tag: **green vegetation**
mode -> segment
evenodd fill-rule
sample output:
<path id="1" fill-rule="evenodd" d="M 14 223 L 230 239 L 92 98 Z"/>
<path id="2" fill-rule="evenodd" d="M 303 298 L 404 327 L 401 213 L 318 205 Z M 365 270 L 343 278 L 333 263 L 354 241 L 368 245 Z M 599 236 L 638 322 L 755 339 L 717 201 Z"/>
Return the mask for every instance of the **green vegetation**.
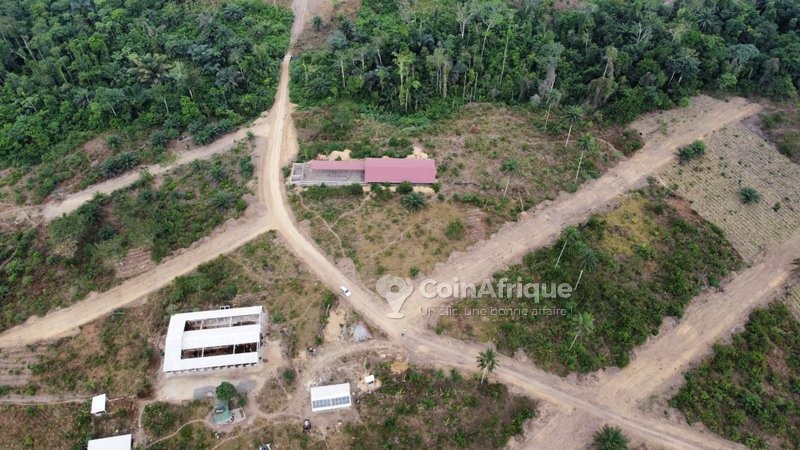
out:
<path id="1" fill-rule="evenodd" d="M 524 422 L 535 416 L 535 403 L 530 399 L 511 395 L 504 385 L 489 383 L 480 384 L 475 378 L 464 378 L 454 371 L 449 378 L 442 371 L 420 370 L 412 367 L 400 374 L 393 373 L 384 363 L 377 367 L 376 375 L 383 387 L 364 397 L 358 407 L 362 421 L 345 425 L 345 432 L 352 437 L 351 446 L 356 449 L 377 447 L 383 445 L 393 448 L 483 448 L 503 448 L 511 437 L 522 433 Z"/>
<path id="2" fill-rule="evenodd" d="M 646 111 L 669 107 L 701 90 L 753 93 L 781 98 L 795 97 L 800 80 L 799 38 L 796 17 L 800 16 L 800 6 L 792 0 L 779 0 L 757 7 L 751 2 L 718 2 L 711 0 L 666 4 L 659 0 L 628 2 L 609 0 L 589 0 L 587 7 L 557 7 L 551 2 L 462 1 L 454 0 L 409 3 L 390 0 L 364 0 L 355 21 L 340 15 L 337 26 L 327 38 L 327 49 L 304 53 L 293 66 L 293 95 L 305 104 L 332 98 L 353 100 L 376 110 L 402 113 L 405 126 L 421 126 L 447 114 L 457 105 L 475 101 L 528 104 L 549 112 L 564 104 L 567 114 L 558 118 L 558 127 L 571 128 L 578 116 L 590 116 L 599 111 L 604 122 L 627 122 Z M 586 104 L 584 112 L 575 106 Z"/>
<path id="3" fill-rule="evenodd" d="M 783 303 L 775 303 L 766 308 L 756 310 L 751 314 L 743 332 L 734 335 L 731 344 L 718 343 L 714 347 L 714 355 L 686 374 L 686 383 L 672 400 L 673 405 L 683 412 L 690 423 L 701 421 L 711 430 L 731 440 L 743 443 L 751 449 L 800 448 L 800 325 Z"/>
<path id="4" fill-rule="evenodd" d="M 177 249 L 186 247 L 208 234 L 228 218 L 237 216 L 248 206 L 241 196 L 249 190 L 244 186 L 252 172 L 244 173 L 242 162 L 250 164 L 250 159 L 239 145 L 230 153 L 216 157 L 211 161 L 196 161 L 167 174 L 160 181 L 145 173 L 133 186 L 106 196 L 100 196 L 84 204 L 74 212 L 56 219 L 47 226 L 11 231 L 0 231 L 0 257 L 5 263 L 0 269 L 1 329 L 22 321 L 32 314 L 41 315 L 53 308 L 67 305 L 82 298 L 92 290 L 103 291 L 117 283 L 114 271 L 116 264 L 124 259 L 130 251 L 138 249 L 149 251 L 153 260 L 158 261 Z"/>
<path id="5" fill-rule="evenodd" d="M 477 358 L 477 363 L 479 368 L 482 372 L 481 379 L 481 384 L 483 383 L 487 375 L 494 371 L 498 364 L 497 361 L 497 356 L 495 352 L 492 348 L 489 348 L 485 351 L 480 353 Z"/>
<path id="6" fill-rule="evenodd" d="M 755 188 L 749 187 L 743 187 L 740 191 L 740 199 L 742 203 L 746 204 L 757 203 L 761 201 L 761 196 L 759 192 Z"/>
<path id="7" fill-rule="evenodd" d="M 157 402 L 151 403 L 144 407 L 142 415 L 142 425 L 146 432 L 152 437 L 161 437 L 176 431 L 178 426 L 183 424 L 192 419 L 205 417 L 211 409 L 209 402 L 202 400 L 194 400 L 186 407 L 163 402 Z"/>
<path id="8" fill-rule="evenodd" d="M 770 139 L 777 147 L 780 152 L 791 159 L 796 162 L 800 162 L 800 112 L 796 103 L 785 111 L 781 110 L 770 113 L 765 113 L 761 115 L 761 121 L 762 125 Z"/>
<path id="9" fill-rule="evenodd" d="M 685 163 L 689 161 L 703 157 L 705 155 L 706 149 L 705 143 L 702 141 L 696 141 L 692 143 L 679 149 L 678 153 L 679 159 L 681 163 Z"/>
<path id="10" fill-rule="evenodd" d="M 518 298 L 516 293 L 498 303 L 484 298 L 462 300 L 455 305 L 463 315 L 455 318 L 443 315 L 439 324 L 449 334 L 495 342 L 499 351 L 511 354 L 521 349 L 542 368 L 564 374 L 572 371 L 590 372 L 606 366 L 627 366 L 630 350 L 658 332 L 665 316 L 680 316 L 691 299 L 705 286 L 717 286 L 722 278 L 741 266 L 740 258 L 727 242 L 719 229 L 686 211 L 687 207 L 653 184 L 645 190 L 631 194 L 620 207 L 610 213 L 594 216 L 582 226 L 565 228 L 555 245 L 529 253 L 520 264 L 494 274 L 494 289 L 499 292 L 499 281 L 505 277 L 509 283 L 541 283 L 539 299 Z M 508 313 L 482 316 L 465 315 L 469 309 L 499 307 Z M 575 290 L 567 299 L 556 298 L 554 284 L 569 283 Z M 562 310 L 564 315 L 556 315 L 556 310 Z"/>
<path id="11" fill-rule="evenodd" d="M 159 160 L 165 143 L 187 130 L 200 145 L 269 108 L 274 98 L 280 61 L 288 45 L 292 14 L 288 9 L 255 0 L 228 0 L 219 6 L 198 2 L 120 1 L 56 1 L 43 3 L 33 0 L 0 3 L 0 14 L 3 18 L 2 85 L 0 100 L 0 167 L 14 166 L 25 172 L 34 166 L 27 188 L 40 200 L 65 181 L 92 169 L 92 157 L 75 149 L 94 136 L 112 129 L 116 133 L 106 137 L 109 149 L 116 153 L 85 183 L 112 176 L 143 161 Z"/>
<path id="12" fill-rule="evenodd" d="M 236 397 L 238 393 L 235 387 L 231 383 L 227 382 L 223 382 L 216 387 L 216 399 L 224 401 L 228 401 Z"/>
<path id="13" fill-rule="evenodd" d="M 426 206 L 427 203 L 424 195 L 418 192 L 413 192 L 403 196 L 400 201 L 403 206 L 410 211 L 418 211 Z"/>
<path id="14" fill-rule="evenodd" d="M 594 443 L 593 448 L 597 450 L 628 450 L 628 438 L 624 435 L 620 429 L 616 427 L 612 427 L 608 425 L 604 425 L 601 429 L 596 432 L 593 437 Z"/>

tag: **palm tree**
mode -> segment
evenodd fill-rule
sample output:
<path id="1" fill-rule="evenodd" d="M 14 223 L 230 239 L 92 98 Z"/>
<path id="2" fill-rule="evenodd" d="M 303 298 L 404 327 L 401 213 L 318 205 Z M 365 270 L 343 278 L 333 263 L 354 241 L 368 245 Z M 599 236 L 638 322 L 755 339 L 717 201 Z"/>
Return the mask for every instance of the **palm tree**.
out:
<path id="1" fill-rule="evenodd" d="M 582 313 L 578 313 L 573 319 L 575 332 L 575 336 L 569 348 L 570 351 L 579 337 L 588 335 L 593 333 L 595 329 L 594 319 L 591 313 L 586 312 Z"/>
<path id="2" fill-rule="evenodd" d="M 570 139 L 572 130 L 574 126 L 580 121 L 583 115 L 583 109 L 580 105 L 575 105 L 567 108 L 565 114 L 570 125 L 567 138 L 565 143 L 565 147 L 567 147 Z"/>
<path id="3" fill-rule="evenodd" d="M 561 238 L 564 242 L 554 267 L 557 268 L 568 244 L 578 242 L 578 231 L 576 227 L 572 226 L 568 226 L 563 230 L 561 234 Z"/>
<path id="4" fill-rule="evenodd" d="M 628 439 L 618 427 L 611 427 L 608 425 L 604 425 L 601 429 L 594 433 L 594 448 L 600 450 L 628 450 Z"/>
<path id="5" fill-rule="evenodd" d="M 589 134 L 584 134 L 578 141 L 578 145 L 581 149 L 581 152 L 575 177 L 574 183 L 577 183 L 583 158 L 586 151 L 593 149 L 595 145 L 595 141 L 594 137 Z"/>
<path id="6" fill-rule="evenodd" d="M 152 54 L 148 53 L 140 57 L 132 59 L 132 61 L 136 67 L 129 71 L 136 74 L 140 83 L 154 85 L 163 83 L 168 76 L 168 72 L 172 65 L 166 62 L 166 56 L 162 54 Z"/>
<path id="7" fill-rule="evenodd" d="M 591 269 L 595 267 L 598 262 L 598 258 L 596 252 L 591 248 L 582 242 L 580 241 L 578 251 L 578 259 L 581 264 L 581 268 L 578 279 L 574 288 L 575 290 L 579 286 L 581 279 L 585 269 Z"/>
<path id="8" fill-rule="evenodd" d="M 418 211 L 426 206 L 426 202 L 424 197 L 421 193 L 417 192 L 412 192 L 401 197 L 401 204 L 406 208 L 411 211 Z"/>
<path id="9" fill-rule="evenodd" d="M 497 360 L 497 355 L 495 351 L 491 348 L 487 348 L 487 350 L 483 352 L 480 352 L 477 358 L 478 367 L 482 370 L 481 385 L 484 381 L 484 380 L 489 373 L 493 372 L 498 365 Z"/>

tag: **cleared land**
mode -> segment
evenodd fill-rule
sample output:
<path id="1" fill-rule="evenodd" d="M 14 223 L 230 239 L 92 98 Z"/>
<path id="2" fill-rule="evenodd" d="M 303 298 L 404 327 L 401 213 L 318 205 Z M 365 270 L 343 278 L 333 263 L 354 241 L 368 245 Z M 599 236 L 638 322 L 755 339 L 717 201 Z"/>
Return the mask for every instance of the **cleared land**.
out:
<path id="1" fill-rule="evenodd" d="M 660 175 L 667 185 L 676 187 L 677 193 L 691 202 L 693 208 L 708 220 L 723 229 L 728 239 L 747 261 L 752 261 L 772 245 L 787 239 L 796 231 L 800 222 L 800 166 L 793 163 L 755 133 L 741 123 L 736 122 L 706 138 L 706 153 L 704 157 L 682 164 L 672 165 Z M 741 188 L 751 187 L 760 194 L 761 200 L 755 203 L 743 204 L 740 194 Z"/>
<path id="2" fill-rule="evenodd" d="M 0 233 L 0 254 L 5 262 L 0 269 L 1 290 L 5 300 L 0 311 L 0 327 L 5 328 L 23 321 L 32 315 L 42 315 L 52 309 L 71 304 L 85 297 L 92 291 L 106 291 L 120 282 L 119 274 L 125 275 L 125 264 L 135 262 L 128 259 L 129 254 L 146 254 L 147 258 L 157 261 L 202 239 L 227 220 L 241 215 L 248 205 L 244 197 L 250 190 L 247 185 L 255 169 L 249 154 L 252 149 L 241 144 L 231 151 L 210 161 L 196 161 L 159 177 L 144 175 L 133 185 L 104 197 L 98 197 L 80 206 L 77 211 L 61 217 L 46 225 L 19 228 L 9 225 Z"/>
<path id="3" fill-rule="evenodd" d="M 610 213 L 594 216 L 582 225 L 565 229 L 556 244 L 528 254 L 520 264 L 494 274 L 493 286 L 498 290 L 498 280 L 505 278 L 510 283 L 539 283 L 544 287 L 537 299 L 518 298 L 516 292 L 501 299 L 482 298 L 459 301 L 452 306 L 458 316 L 448 312 L 440 317 L 436 332 L 495 343 L 501 351 L 512 354 L 519 350 L 545 370 L 564 374 L 571 371 L 590 372 L 609 365 L 623 367 L 628 364 L 630 351 L 658 332 L 664 317 L 681 315 L 693 296 L 709 285 L 718 286 L 723 278 L 739 267 L 739 257 L 717 230 L 698 217 L 679 199 L 672 198 L 661 188 L 652 186 L 642 192 L 631 195 Z M 555 294 L 553 286 L 566 282 L 576 288 L 569 298 L 548 298 L 547 292 Z M 592 326 L 579 326 L 576 321 L 588 313 Z M 555 310 L 564 310 L 563 315 L 554 315 Z"/>
<path id="4" fill-rule="evenodd" d="M 322 329 L 327 318 L 328 309 L 336 302 L 336 298 L 318 283 L 308 283 L 309 273 L 285 248 L 273 231 L 248 243 L 232 254 L 217 258 L 185 276 L 178 277 L 167 287 L 151 295 L 147 305 L 117 310 L 111 315 L 83 327 L 79 335 L 37 348 L 40 359 L 30 365 L 33 375 L 21 392 L 29 386 L 35 386 L 43 392 L 92 394 L 100 389 L 112 396 L 132 395 L 147 396 L 151 389 L 151 381 L 162 365 L 160 355 L 169 319 L 172 313 L 217 308 L 224 304 L 239 306 L 264 305 L 269 313 L 272 339 L 280 339 L 284 353 L 294 357 L 300 349 L 321 344 L 323 340 Z"/>

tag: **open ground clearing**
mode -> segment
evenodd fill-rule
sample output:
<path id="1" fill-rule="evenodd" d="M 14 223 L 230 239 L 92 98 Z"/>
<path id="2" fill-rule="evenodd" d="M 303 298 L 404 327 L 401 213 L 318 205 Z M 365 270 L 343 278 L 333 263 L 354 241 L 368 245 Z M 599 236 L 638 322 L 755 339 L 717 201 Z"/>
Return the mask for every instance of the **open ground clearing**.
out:
<path id="1" fill-rule="evenodd" d="M 752 261 L 769 247 L 790 237 L 800 224 L 800 168 L 743 124 L 735 122 L 705 139 L 706 153 L 703 157 L 681 164 L 673 165 L 662 172 L 661 177 L 666 184 L 675 187 L 678 194 L 691 202 L 693 207 L 705 218 L 724 230 L 727 237 L 747 261 Z M 748 187 L 755 189 L 760 195 L 760 201 L 744 205 L 741 196 L 741 190 Z"/>
<path id="2" fill-rule="evenodd" d="M 786 104 L 769 105 L 755 122 L 763 131 L 769 141 L 775 145 L 779 152 L 791 159 L 796 163 L 800 163 L 800 105 L 796 104 L 784 103 Z"/>
<path id="3" fill-rule="evenodd" d="M 526 255 L 522 263 L 494 273 L 492 286 L 501 293 L 498 280 L 506 279 L 509 284 L 541 283 L 542 289 L 536 298 L 519 297 L 519 290 L 502 293 L 498 300 L 487 297 L 457 301 L 452 306 L 454 312 L 447 311 L 439 317 L 436 332 L 494 343 L 500 350 L 510 354 L 520 351 L 545 370 L 563 374 L 573 371 L 591 372 L 609 365 L 623 367 L 628 364 L 631 350 L 658 332 L 665 317 L 680 316 L 692 298 L 708 285 L 716 286 L 732 271 L 740 267 L 740 258 L 716 229 L 695 215 L 681 200 L 672 197 L 662 188 L 653 185 L 640 192 L 631 194 L 613 211 L 593 217 L 579 227 L 566 227 L 557 243 Z M 555 286 L 566 283 L 576 288 L 568 298 L 557 298 Z"/>
<path id="4" fill-rule="evenodd" d="M 480 212 L 469 212 L 461 205 L 429 198 L 427 206 L 418 211 L 410 211 L 401 204 L 401 195 L 384 189 L 367 193 L 349 188 L 311 188 L 291 194 L 290 199 L 297 220 L 308 222 L 310 236 L 316 243 L 341 264 L 352 264 L 356 272 L 366 284 L 371 285 L 384 274 L 393 274 L 412 278 L 431 271 L 437 262 L 447 258 L 454 251 L 462 251 L 486 233 L 478 218 L 477 224 L 473 216 L 483 217 Z"/>
<path id="5" fill-rule="evenodd" d="M 11 450 L 23 450 L 49 448 L 84 448 L 88 439 L 126 433 L 133 429 L 138 415 L 136 403 L 131 399 L 119 399 L 107 403 L 108 414 L 100 417 L 92 416 L 90 412 L 90 402 L 40 405 L 0 405 L 0 422 L 5 430 L 0 437 L 0 447 Z"/>

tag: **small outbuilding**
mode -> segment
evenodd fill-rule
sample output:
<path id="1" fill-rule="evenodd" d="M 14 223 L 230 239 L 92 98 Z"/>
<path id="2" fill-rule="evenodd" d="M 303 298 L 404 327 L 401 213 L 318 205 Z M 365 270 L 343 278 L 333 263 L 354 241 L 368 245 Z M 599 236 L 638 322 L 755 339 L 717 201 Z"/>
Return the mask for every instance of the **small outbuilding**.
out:
<path id="1" fill-rule="evenodd" d="M 126 435 L 123 435 L 91 440 L 88 443 L 87 450 L 131 450 L 132 444 L 132 437 L 131 433 Z"/>
<path id="2" fill-rule="evenodd" d="M 313 387 L 311 389 L 311 400 L 312 412 L 319 412 L 333 409 L 346 408 L 351 406 L 351 396 L 349 383 L 341 383 L 343 384 Z"/>
<path id="3" fill-rule="evenodd" d="M 214 407 L 214 422 L 219 425 L 220 424 L 224 424 L 231 423 L 233 419 L 231 412 L 229 408 L 229 401 L 216 400 Z"/>
<path id="4" fill-rule="evenodd" d="M 106 413 L 107 394 L 99 394 L 101 395 L 94 396 L 91 401 L 91 407 L 90 411 L 92 415 L 101 415 Z"/>

